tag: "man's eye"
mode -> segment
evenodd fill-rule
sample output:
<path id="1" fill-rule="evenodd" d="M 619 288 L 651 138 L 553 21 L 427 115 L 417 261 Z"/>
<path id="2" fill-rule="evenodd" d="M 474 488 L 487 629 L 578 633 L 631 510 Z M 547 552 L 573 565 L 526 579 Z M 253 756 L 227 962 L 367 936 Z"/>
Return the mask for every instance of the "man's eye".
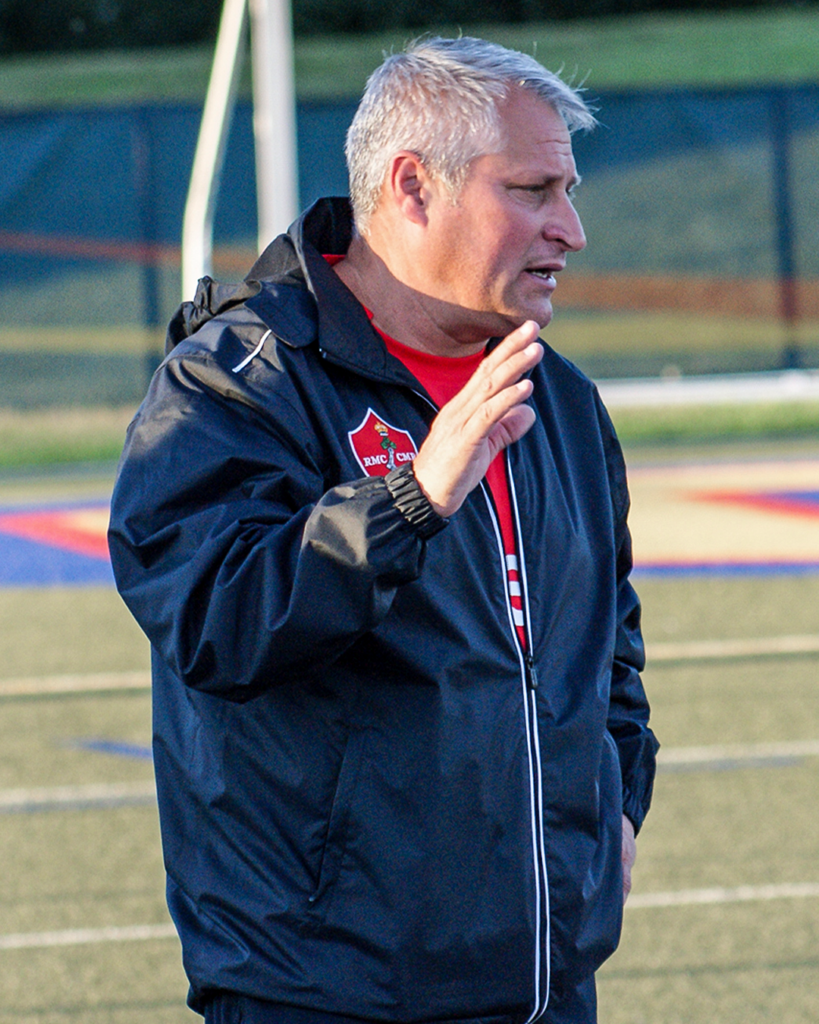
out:
<path id="1" fill-rule="evenodd" d="M 542 185 L 531 185 L 527 186 L 516 186 L 515 190 L 523 194 L 528 197 L 530 196 L 534 198 L 539 199 L 543 197 L 546 191 L 545 187 Z"/>

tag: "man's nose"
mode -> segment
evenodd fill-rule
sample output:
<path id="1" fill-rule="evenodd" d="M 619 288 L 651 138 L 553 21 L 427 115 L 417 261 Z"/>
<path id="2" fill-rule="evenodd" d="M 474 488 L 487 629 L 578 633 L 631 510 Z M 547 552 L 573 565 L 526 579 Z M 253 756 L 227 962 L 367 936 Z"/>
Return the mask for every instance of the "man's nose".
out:
<path id="1" fill-rule="evenodd" d="M 566 196 L 559 209 L 549 220 L 544 228 L 544 234 L 550 241 L 558 241 L 566 251 L 579 252 L 586 246 L 586 236 L 578 213 L 572 201 Z"/>

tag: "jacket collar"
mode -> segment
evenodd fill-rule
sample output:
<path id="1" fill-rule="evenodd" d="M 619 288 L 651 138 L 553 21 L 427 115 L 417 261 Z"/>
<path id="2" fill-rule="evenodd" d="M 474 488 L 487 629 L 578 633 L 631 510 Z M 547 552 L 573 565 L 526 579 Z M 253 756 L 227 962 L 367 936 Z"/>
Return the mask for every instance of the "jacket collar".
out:
<path id="1" fill-rule="evenodd" d="M 245 280 L 262 282 L 259 294 L 245 303 L 291 347 L 302 347 L 317 341 L 322 355 L 337 364 L 373 379 L 405 384 L 419 390 L 418 383 L 399 361 L 392 357 L 371 325 L 363 307 L 325 260 L 323 255 L 344 255 L 352 239 L 353 223 L 349 200 L 345 198 L 327 198 L 319 200 L 293 224 L 286 235 L 280 236 L 261 254 Z M 289 302 L 281 302 L 286 295 L 293 299 Z"/>

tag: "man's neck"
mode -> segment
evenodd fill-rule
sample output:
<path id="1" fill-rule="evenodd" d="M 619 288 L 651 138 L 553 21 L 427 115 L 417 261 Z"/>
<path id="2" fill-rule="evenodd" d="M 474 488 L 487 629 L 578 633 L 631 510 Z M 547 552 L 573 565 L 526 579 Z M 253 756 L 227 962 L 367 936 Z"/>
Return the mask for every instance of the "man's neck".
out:
<path id="1" fill-rule="evenodd" d="M 333 270 L 356 297 L 373 315 L 373 324 L 389 336 L 412 348 L 435 355 L 450 357 L 466 356 L 482 351 L 489 340 L 464 322 L 464 311 L 423 293 L 400 279 L 363 237 L 356 235 L 351 242 L 346 258 L 334 265 Z"/>

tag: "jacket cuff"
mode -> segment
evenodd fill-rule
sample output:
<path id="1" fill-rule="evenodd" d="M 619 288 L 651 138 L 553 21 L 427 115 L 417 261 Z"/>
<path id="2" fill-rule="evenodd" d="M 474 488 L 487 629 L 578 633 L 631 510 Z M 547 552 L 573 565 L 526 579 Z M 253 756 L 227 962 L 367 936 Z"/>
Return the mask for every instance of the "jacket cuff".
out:
<path id="1" fill-rule="evenodd" d="M 626 786 L 623 793 L 623 803 L 622 812 L 631 822 L 634 828 L 635 837 L 639 834 L 649 807 L 645 806 Z"/>
<path id="2" fill-rule="evenodd" d="M 423 540 L 427 540 L 439 532 L 448 524 L 449 520 L 437 513 L 422 490 L 415 477 L 411 462 L 389 472 L 385 477 L 385 483 L 396 507 L 407 521 L 416 531 Z"/>

